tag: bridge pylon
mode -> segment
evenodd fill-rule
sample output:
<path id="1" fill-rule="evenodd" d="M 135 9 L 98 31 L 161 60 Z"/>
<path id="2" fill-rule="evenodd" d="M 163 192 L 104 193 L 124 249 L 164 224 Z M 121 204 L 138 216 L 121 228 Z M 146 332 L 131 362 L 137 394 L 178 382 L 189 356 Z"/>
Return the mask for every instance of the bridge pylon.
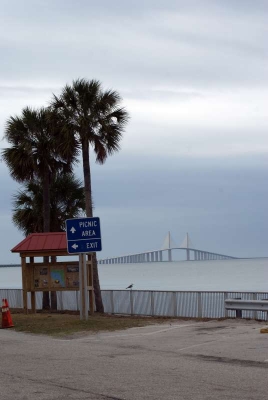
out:
<path id="1" fill-rule="evenodd" d="M 172 237 L 171 238 L 170 230 L 164 240 L 163 244 L 161 248 L 163 250 L 170 249 L 174 247 L 176 247 L 176 245 Z"/>
<path id="2" fill-rule="evenodd" d="M 183 248 L 194 248 L 193 244 L 189 236 L 188 232 L 187 231 L 186 235 L 183 240 L 180 246 L 178 247 Z"/>

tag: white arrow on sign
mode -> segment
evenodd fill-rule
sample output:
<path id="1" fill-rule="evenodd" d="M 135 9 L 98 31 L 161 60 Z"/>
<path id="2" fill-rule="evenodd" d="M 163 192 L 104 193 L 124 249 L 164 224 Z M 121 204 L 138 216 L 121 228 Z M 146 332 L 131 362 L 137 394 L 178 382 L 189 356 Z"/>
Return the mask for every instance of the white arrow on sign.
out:
<path id="1" fill-rule="evenodd" d="M 70 246 L 76 250 L 79 246 L 76 244 L 72 244 L 74 245 Z"/>
<path id="2" fill-rule="evenodd" d="M 70 230 L 73 234 L 77 231 L 76 230 L 73 226 Z"/>

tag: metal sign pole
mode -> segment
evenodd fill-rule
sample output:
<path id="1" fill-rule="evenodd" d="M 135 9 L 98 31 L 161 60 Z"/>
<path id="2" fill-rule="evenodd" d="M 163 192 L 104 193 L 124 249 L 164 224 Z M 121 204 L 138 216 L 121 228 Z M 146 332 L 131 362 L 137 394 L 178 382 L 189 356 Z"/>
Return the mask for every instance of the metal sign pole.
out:
<path id="1" fill-rule="evenodd" d="M 83 287 L 82 283 L 83 279 L 82 280 L 83 272 L 82 274 L 83 259 L 83 255 L 81 252 L 79 255 L 79 295 L 80 293 L 79 300 L 80 316 L 80 320 L 84 319 L 83 318 L 83 303 L 82 299 L 83 295 Z"/>
<path id="2" fill-rule="evenodd" d="M 82 255 L 83 259 L 83 277 L 84 283 L 83 281 L 84 299 L 84 316 L 85 320 L 88 320 L 88 293 L 87 289 L 88 283 L 87 272 L 86 255 L 84 254 Z"/>
<path id="3" fill-rule="evenodd" d="M 101 251 L 102 249 L 100 223 L 99 217 L 84 217 L 82 218 L 75 218 L 66 220 L 67 250 L 69 254 L 79 254 L 79 279 L 80 301 L 80 320 L 84 319 L 88 320 L 89 306 L 89 295 L 88 290 L 90 290 L 90 297 L 91 315 L 94 311 L 93 275 L 92 268 L 92 261 L 90 264 L 90 284 L 88 277 L 88 265 L 86 261 L 86 254 L 91 254 L 91 258 L 93 252 Z"/>

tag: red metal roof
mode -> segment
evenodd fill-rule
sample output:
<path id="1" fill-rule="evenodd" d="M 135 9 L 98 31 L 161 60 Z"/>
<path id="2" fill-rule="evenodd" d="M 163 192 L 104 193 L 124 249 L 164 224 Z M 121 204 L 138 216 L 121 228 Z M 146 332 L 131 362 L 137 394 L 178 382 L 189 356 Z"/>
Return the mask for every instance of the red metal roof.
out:
<path id="1" fill-rule="evenodd" d="M 16 252 L 20 253 L 27 252 L 31 252 L 54 251 L 67 251 L 67 247 L 66 234 L 65 232 L 52 232 L 48 233 L 34 233 L 30 235 L 14 247 L 10 252 Z"/>

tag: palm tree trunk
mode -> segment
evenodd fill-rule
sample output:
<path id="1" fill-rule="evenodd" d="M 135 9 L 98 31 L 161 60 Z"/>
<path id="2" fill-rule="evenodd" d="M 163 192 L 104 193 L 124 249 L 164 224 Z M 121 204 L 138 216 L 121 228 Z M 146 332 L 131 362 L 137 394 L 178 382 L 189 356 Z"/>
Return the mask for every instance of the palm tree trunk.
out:
<path id="1" fill-rule="evenodd" d="M 55 310 L 56 312 L 57 308 L 57 292 L 55 291 L 51 291 L 50 293 L 51 309 L 51 310 Z M 57 260 L 57 257 L 55 256 L 51 256 L 51 263 L 56 264 Z"/>
<path id="2" fill-rule="evenodd" d="M 82 142 L 82 154 L 83 162 L 84 184 L 85 193 L 86 213 L 87 217 L 93 217 L 92 197 L 91 184 L 91 174 L 90 170 L 89 151 L 89 143 L 87 139 Z M 96 311 L 102 313 L 104 312 L 104 309 L 101 294 L 98 271 L 96 253 L 92 253 L 93 273 L 94 292 L 95 296 Z"/>
<path id="3" fill-rule="evenodd" d="M 49 232 L 50 230 L 50 175 L 48 168 L 47 170 L 44 174 L 43 181 L 43 232 Z"/>
<path id="4" fill-rule="evenodd" d="M 46 170 L 44 174 L 43 179 L 43 232 L 49 232 L 50 230 L 50 184 L 49 173 L 49 169 Z M 47 310 L 50 309 L 50 305 L 49 292 L 45 291 L 43 294 L 42 308 Z M 44 264 L 49 262 L 49 257 L 44 257 L 43 262 L 44 260 Z"/>

